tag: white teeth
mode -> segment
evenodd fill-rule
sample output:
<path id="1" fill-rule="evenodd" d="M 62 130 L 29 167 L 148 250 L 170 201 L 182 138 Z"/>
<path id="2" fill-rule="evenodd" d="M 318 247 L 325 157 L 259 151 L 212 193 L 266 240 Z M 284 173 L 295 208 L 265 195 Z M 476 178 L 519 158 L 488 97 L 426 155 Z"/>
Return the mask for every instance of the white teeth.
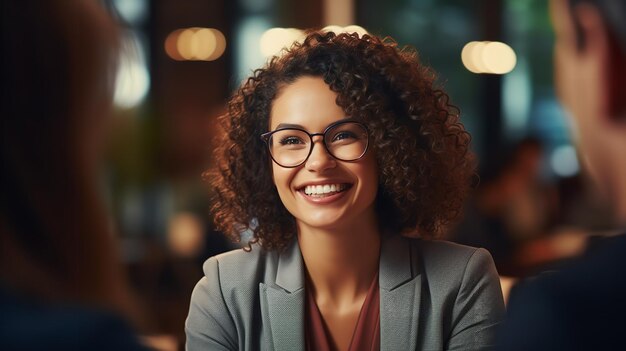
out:
<path id="1" fill-rule="evenodd" d="M 344 190 L 346 186 L 343 184 L 326 184 L 324 185 L 307 185 L 304 190 L 305 194 L 310 195 L 322 195 L 331 193 L 340 192 Z"/>

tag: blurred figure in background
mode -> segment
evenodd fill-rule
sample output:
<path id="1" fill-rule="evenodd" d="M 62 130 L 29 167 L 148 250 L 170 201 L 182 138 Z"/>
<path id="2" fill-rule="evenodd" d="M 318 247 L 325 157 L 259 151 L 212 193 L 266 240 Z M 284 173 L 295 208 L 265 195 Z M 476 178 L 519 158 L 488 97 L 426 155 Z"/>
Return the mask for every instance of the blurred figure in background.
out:
<path id="1" fill-rule="evenodd" d="M 117 27 L 97 2 L 72 0 L 46 1 L 2 1 L 2 114 L 2 118 L 0 249 L 0 349 L 5 350 L 129 350 L 142 349 L 126 321 L 133 318 L 131 302 L 119 260 L 109 218 L 99 192 L 99 165 L 111 104 L 113 76 L 118 50 Z"/>
<path id="2" fill-rule="evenodd" d="M 537 138 L 528 137 L 508 148 L 504 148 L 498 157 L 482 167 L 479 187 L 468 205 L 463 219 L 449 234 L 450 240 L 466 245 L 485 248 L 492 254 L 500 275 L 513 276 L 524 276 L 528 268 L 517 257 L 517 253 L 527 244 L 544 236 L 547 232 L 555 212 L 554 198 L 556 194 L 554 189 L 540 181 L 540 169 L 543 156 L 543 146 Z"/>
<path id="3" fill-rule="evenodd" d="M 504 350 L 612 350 L 624 348 L 623 333 L 626 327 L 626 201 L 626 3 L 621 0 L 552 0 L 551 5 L 552 19 L 556 34 L 555 57 L 556 82 L 559 95 L 565 107 L 569 110 L 576 125 L 578 144 L 587 168 L 613 206 L 618 223 L 618 234 L 593 245 L 584 256 L 559 272 L 545 275 L 513 291 L 510 302 L 510 318 L 500 336 L 500 348 Z"/>

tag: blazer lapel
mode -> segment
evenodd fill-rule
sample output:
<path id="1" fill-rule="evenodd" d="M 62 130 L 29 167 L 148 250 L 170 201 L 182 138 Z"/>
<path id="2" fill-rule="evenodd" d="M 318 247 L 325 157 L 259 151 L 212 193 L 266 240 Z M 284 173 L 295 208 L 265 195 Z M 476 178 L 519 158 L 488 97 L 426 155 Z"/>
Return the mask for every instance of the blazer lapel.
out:
<path id="1" fill-rule="evenodd" d="M 380 326 L 381 350 L 413 350 L 417 349 L 418 330 L 421 294 L 421 277 L 418 273 L 417 260 L 412 257 L 411 244 L 406 238 L 397 235 L 390 237 L 383 237 L 379 267 L 380 315 Z"/>
<path id="2" fill-rule="evenodd" d="M 305 298 L 303 262 L 296 238 L 292 246 L 284 252 L 279 255 L 275 284 L 260 283 L 261 310 L 264 327 L 264 334 L 268 350 L 297 350 L 304 349 L 304 298 Z"/>

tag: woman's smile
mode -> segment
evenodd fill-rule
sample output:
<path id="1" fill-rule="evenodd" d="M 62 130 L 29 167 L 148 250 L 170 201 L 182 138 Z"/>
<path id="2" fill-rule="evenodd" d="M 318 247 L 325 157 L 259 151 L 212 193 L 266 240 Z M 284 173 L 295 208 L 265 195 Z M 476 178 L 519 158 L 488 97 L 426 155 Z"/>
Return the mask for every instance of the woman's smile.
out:
<path id="1" fill-rule="evenodd" d="M 341 192 L 346 189 L 346 184 L 330 184 L 332 185 L 324 184 L 326 185 L 308 186 L 304 187 L 304 193 L 309 196 L 318 197 L 322 197 L 327 196 Z"/>
<path id="2" fill-rule="evenodd" d="M 348 191 L 352 188 L 352 184 L 348 183 L 322 183 L 318 184 L 308 185 L 299 189 L 298 192 L 305 200 L 318 205 L 333 203 L 334 202 L 344 198 Z"/>

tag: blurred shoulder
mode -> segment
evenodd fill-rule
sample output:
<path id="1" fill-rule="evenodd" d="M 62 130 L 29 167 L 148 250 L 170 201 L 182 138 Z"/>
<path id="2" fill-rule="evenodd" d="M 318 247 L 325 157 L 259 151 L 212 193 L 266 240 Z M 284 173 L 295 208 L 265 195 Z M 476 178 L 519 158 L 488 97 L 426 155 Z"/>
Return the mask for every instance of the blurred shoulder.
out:
<path id="1" fill-rule="evenodd" d="M 519 284 L 512 290 L 509 305 L 507 322 L 499 335 L 501 349 L 520 350 L 620 349 L 624 347 L 621 335 L 626 325 L 625 319 L 626 313 L 626 278 L 626 234 L 604 239 L 599 239 L 585 255 L 566 264 L 557 271 L 547 272 Z"/>
<path id="2" fill-rule="evenodd" d="M 128 322 L 114 312 L 89 306 L 63 304 L 50 304 L 16 295 L 0 285 L 0 343 L 0 350 L 95 350 L 147 350 L 141 344 Z"/>
<path id="3" fill-rule="evenodd" d="M 527 281 L 517 289 L 521 291 L 566 291 L 568 296 L 579 298 L 587 297 L 592 298 L 601 296 L 618 298 L 626 292 L 626 279 L 622 279 L 626 274 L 626 234 L 618 236 L 592 239 L 592 244 L 584 255 L 573 260 L 564 265 L 557 271 L 547 272 Z"/>

